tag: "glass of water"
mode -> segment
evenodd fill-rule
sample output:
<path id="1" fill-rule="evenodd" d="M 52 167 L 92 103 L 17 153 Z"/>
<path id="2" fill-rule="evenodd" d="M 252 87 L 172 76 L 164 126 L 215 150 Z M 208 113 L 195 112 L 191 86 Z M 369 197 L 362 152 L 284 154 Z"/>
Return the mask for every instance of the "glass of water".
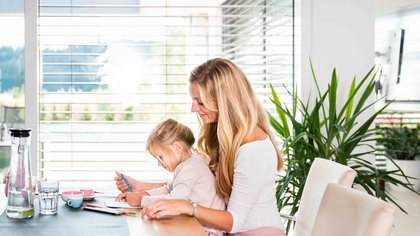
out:
<path id="1" fill-rule="evenodd" d="M 59 182 L 58 180 L 48 179 L 42 179 L 38 182 L 39 184 L 39 200 L 40 214 L 46 215 L 50 215 L 57 214 L 58 210 L 58 206 L 59 186 Z"/>

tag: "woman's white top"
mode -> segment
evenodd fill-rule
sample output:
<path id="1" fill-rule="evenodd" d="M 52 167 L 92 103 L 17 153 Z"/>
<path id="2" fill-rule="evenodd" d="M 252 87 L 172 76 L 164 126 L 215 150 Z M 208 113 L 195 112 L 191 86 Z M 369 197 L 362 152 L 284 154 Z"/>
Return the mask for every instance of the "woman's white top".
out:
<path id="1" fill-rule="evenodd" d="M 275 194 L 275 179 L 277 168 L 277 153 L 269 137 L 260 141 L 256 141 L 244 144 L 239 149 L 236 158 L 234 169 L 233 183 L 231 195 L 228 203 L 227 210 L 233 217 L 233 225 L 230 233 L 234 233 L 257 229 L 263 227 L 276 227 L 284 230 L 283 224 L 277 209 Z"/>
<path id="2" fill-rule="evenodd" d="M 168 183 L 164 186 L 146 191 L 150 196 L 143 196 L 141 203 L 142 208 L 143 207 L 155 199 L 169 198 L 172 199 L 189 199 L 204 207 L 220 210 L 224 210 L 226 209 L 224 200 L 216 194 L 215 178 L 203 156 L 199 154 L 193 154 L 192 156 L 178 165 L 174 171 L 173 181 Z"/>

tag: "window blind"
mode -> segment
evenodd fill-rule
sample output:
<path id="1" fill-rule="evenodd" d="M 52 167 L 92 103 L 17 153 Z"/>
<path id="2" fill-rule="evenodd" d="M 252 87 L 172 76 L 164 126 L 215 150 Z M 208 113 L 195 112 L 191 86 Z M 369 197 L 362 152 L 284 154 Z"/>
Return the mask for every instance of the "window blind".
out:
<path id="1" fill-rule="evenodd" d="M 199 64 L 214 57 L 223 57 L 234 61 L 245 71 L 260 99 L 268 110 L 274 109 L 269 99 L 270 94 L 269 83 L 273 84 L 281 96 L 286 94 L 282 84 L 291 90 L 293 85 L 293 1 L 254 0 L 203 1 L 83 0 L 39 0 L 39 50 L 40 58 L 39 121 L 39 170 L 41 176 L 61 179 L 63 185 L 98 185 L 113 179 L 115 169 L 137 178 L 149 181 L 161 181 L 172 177 L 159 167 L 154 159 L 146 154 L 144 146 L 149 132 L 157 123 L 166 118 L 173 118 L 189 126 L 197 133 L 198 129 L 197 118 L 191 111 L 188 79 L 190 71 Z"/>

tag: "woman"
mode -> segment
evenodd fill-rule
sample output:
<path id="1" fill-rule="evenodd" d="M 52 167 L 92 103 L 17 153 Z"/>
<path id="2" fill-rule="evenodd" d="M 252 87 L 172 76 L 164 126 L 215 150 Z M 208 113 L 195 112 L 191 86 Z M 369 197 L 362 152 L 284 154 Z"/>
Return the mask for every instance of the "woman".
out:
<path id="1" fill-rule="evenodd" d="M 233 63 L 225 59 L 218 58 L 207 61 L 193 70 L 190 77 L 190 94 L 193 100 L 191 111 L 198 113 L 201 127 L 198 142 L 198 148 L 209 158 L 209 166 L 216 176 L 216 192 L 227 201 L 227 211 L 216 210 L 203 207 L 187 200 L 158 200 L 149 204 L 143 209 L 142 214 L 150 218 L 158 218 L 183 214 L 195 216 L 201 224 L 224 231 L 241 235 L 284 235 L 283 225 L 276 207 L 275 190 L 275 173 L 282 168 L 282 160 L 271 133 L 265 110 L 259 102 L 248 80 L 242 70 Z M 122 185 L 120 179 L 116 177 L 118 187 Z"/>

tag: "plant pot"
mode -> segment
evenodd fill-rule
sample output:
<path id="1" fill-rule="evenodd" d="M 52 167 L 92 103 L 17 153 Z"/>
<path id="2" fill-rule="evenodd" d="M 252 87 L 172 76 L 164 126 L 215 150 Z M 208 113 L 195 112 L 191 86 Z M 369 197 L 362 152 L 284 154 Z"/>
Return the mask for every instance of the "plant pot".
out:
<path id="1" fill-rule="evenodd" d="M 415 159 L 417 160 L 394 160 L 397 165 L 399 166 L 406 176 L 408 176 L 416 178 L 417 179 L 409 179 L 410 183 L 414 186 L 413 187 L 416 191 L 420 191 L 420 159 Z M 390 188 L 393 190 L 400 191 L 409 191 L 408 189 L 401 186 L 390 184 Z M 395 165 L 390 161 L 388 159 L 387 166 L 388 171 L 395 170 L 397 169 Z M 397 176 L 396 178 L 402 181 L 406 181 L 403 177 Z"/>

